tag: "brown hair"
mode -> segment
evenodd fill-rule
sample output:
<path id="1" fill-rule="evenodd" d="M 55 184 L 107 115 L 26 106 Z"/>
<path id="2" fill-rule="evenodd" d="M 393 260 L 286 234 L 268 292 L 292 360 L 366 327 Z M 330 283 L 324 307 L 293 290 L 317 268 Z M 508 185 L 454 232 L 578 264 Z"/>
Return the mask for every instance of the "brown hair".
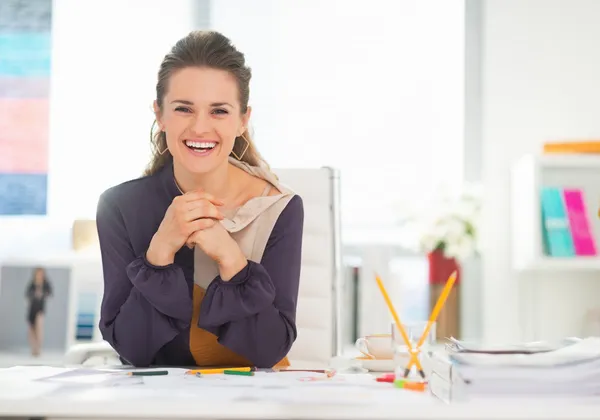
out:
<path id="1" fill-rule="evenodd" d="M 161 110 L 170 76 L 176 71 L 187 67 L 207 67 L 215 69 L 228 71 L 237 81 L 239 93 L 240 111 L 243 115 L 248 110 L 249 90 L 249 85 L 251 77 L 251 70 L 245 63 L 244 54 L 238 51 L 227 37 L 215 31 L 194 31 L 178 41 L 171 50 L 164 58 L 159 69 L 156 87 L 156 101 Z M 151 127 L 151 142 L 153 146 L 153 155 L 144 175 L 152 175 L 161 169 L 168 161 L 172 160 L 172 156 L 167 149 L 166 134 L 162 131 L 152 133 L 156 120 Z M 241 161 L 253 166 L 269 167 L 259 153 L 247 129 L 243 134 L 246 140 L 240 136 L 235 139 L 233 150 L 237 156 L 243 155 Z"/>

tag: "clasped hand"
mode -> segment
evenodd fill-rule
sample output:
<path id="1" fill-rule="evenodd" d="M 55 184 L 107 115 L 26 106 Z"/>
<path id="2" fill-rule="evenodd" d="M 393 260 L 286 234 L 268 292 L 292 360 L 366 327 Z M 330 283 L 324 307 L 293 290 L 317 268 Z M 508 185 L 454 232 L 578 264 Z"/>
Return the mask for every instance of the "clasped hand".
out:
<path id="1" fill-rule="evenodd" d="M 184 244 L 191 248 L 197 244 L 208 256 L 219 264 L 231 255 L 237 255 L 241 252 L 237 244 L 231 237 L 229 233 L 219 222 L 224 216 L 219 209 L 224 203 L 210 194 L 200 191 L 192 191 L 177 197 L 173 200 L 151 242 L 147 256 L 150 258 L 150 254 L 161 260 L 166 259 L 168 263 L 172 262 L 175 254 Z"/>

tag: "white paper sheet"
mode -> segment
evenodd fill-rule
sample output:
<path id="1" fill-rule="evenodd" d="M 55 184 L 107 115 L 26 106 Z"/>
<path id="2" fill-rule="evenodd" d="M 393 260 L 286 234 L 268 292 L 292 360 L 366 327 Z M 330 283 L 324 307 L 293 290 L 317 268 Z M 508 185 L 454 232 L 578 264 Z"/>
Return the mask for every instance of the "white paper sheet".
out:
<path id="1" fill-rule="evenodd" d="M 172 402 L 193 400 L 199 403 L 248 402 L 259 402 L 329 404 L 358 404 L 419 402 L 432 403 L 429 394 L 415 392 L 394 388 L 392 384 L 375 382 L 373 375 L 338 375 L 328 379 L 326 375 L 308 372 L 265 373 L 259 371 L 253 376 L 245 376 L 214 374 L 198 377 L 175 371 L 165 376 L 157 376 L 143 377 L 144 384 L 131 386 L 127 385 L 120 386 L 116 389 L 106 388 L 78 392 L 74 397 L 78 400 L 89 401 L 99 400 L 132 401 L 159 398 Z"/>
<path id="2" fill-rule="evenodd" d="M 36 379 L 36 381 L 48 383 L 52 383 L 61 384 L 65 386 L 95 386 L 99 385 L 112 386 L 118 385 L 123 383 L 132 384 L 141 384 L 142 382 L 140 378 L 127 375 L 127 371 L 116 369 L 77 368 Z"/>
<path id="3" fill-rule="evenodd" d="M 66 372 L 72 369 L 43 366 L 17 366 L 13 367 L 0 369 L 0 400 L 21 400 L 26 399 L 39 398 L 49 394 L 60 388 L 61 385 L 37 382 L 36 380 L 49 375 L 57 374 Z"/>
<path id="4" fill-rule="evenodd" d="M 13 367 L 0 369 L 0 381 L 27 381 L 34 380 L 75 370 L 74 368 L 68 368 L 45 366 L 15 366 Z"/>
<path id="5" fill-rule="evenodd" d="M 186 374 L 187 369 L 167 369 L 170 374 L 159 376 L 125 376 L 127 370 L 71 369 L 40 367 L 21 367 L 8 372 L 0 372 L 0 387 L 4 376 L 6 386 L 9 378 L 19 378 L 19 386 L 12 385 L 10 394 L 2 395 L 7 399 L 34 398 L 50 394 L 52 398 L 65 398 L 69 401 L 113 401 L 127 404 L 160 399 L 172 403 L 193 401 L 198 403 L 257 402 L 308 404 L 388 404 L 421 402 L 431 404 L 431 399 L 428 394 L 394 388 L 392 384 L 376 382 L 373 376 L 368 374 L 339 374 L 330 379 L 324 374 L 309 372 L 257 372 L 252 376 L 244 376 L 217 374 L 199 376 Z M 114 382 L 103 380 L 106 375 L 130 378 L 134 380 Z"/>

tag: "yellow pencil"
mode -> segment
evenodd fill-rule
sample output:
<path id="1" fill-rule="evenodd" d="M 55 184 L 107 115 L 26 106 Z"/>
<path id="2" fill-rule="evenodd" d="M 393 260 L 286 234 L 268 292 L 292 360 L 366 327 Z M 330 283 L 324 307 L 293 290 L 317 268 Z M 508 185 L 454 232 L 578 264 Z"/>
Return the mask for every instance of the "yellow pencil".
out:
<path id="1" fill-rule="evenodd" d="M 409 362 L 405 369 L 404 376 L 407 377 L 412 366 L 415 365 L 421 377 L 425 379 L 424 371 L 417 356 L 429 333 L 433 324 L 439 315 L 448 297 L 457 278 L 457 273 L 455 270 L 450 276 L 432 311 L 425 329 L 422 334 L 414 350 L 404 327 L 400 321 L 399 317 L 380 278 L 376 274 L 376 281 L 390 311 L 408 349 L 410 356 Z"/>
<path id="2" fill-rule="evenodd" d="M 230 368 L 222 368 L 204 369 L 187 370 L 186 374 L 195 374 L 199 373 L 203 375 L 206 374 L 220 374 L 224 373 L 225 370 L 232 371 L 244 372 L 248 372 L 252 371 L 252 368 L 248 367 L 232 367 Z"/>
<path id="3" fill-rule="evenodd" d="M 435 322 L 445 303 L 457 278 L 457 271 L 453 271 L 446 283 L 443 290 L 434 307 L 431 314 L 427 325 L 425 330 L 422 335 L 417 345 L 417 348 L 420 348 L 424 343 L 434 322 Z"/>
<path id="4" fill-rule="evenodd" d="M 433 324 L 436 320 L 448 297 L 457 277 L 457 273 L 455 270 L 450 276 L 444 288 L 433 309 L 428 322 L 416 346 L 416 351 L 411 353 L 411 358 L 405 370 L 404 376 L 407 377 L 413 364 L 419 368 L 419 362 L 417 356 L 430 331 Z M 426 378 L 422 369 L 419 372 L 424 379 Z"/>
<path id="5" fill-rule="evenodd" d="M 417 355 L 419 352 L 421 347 L 426 339 L 433 324 L 436 320 L 448 297 L 457 277 L 457 273 L 455 270 L 450 276 L 444 288 L 433 309 L 428 322 L 417 344 L 415 352 L 411 352 L 411 357 L 405 371 L 404 376 L 407 377 L 413 364 L 417 366 L 422 377 L 426 379 L 422 368 L 419 368 L 420 364 Z"/>
<path id="6" fill-rule="evenodd" d="M 385 288 L 381 279 L 377 274 L 376 277 L 376 281 L 383 297 L 393 318 L 396 325 L 399 330 L 411 356 L 409 365 L 405 368 L 405 377 L 407 376 L 413 363 L 417 366 L 418 371 L 422 378 L 426 378 L 425 377 L 424 371 L 420 362 L 416 356 L 418 352 L 418 346 L 417 351 L 413 351 L 412 345 L 404 327 Z"/>

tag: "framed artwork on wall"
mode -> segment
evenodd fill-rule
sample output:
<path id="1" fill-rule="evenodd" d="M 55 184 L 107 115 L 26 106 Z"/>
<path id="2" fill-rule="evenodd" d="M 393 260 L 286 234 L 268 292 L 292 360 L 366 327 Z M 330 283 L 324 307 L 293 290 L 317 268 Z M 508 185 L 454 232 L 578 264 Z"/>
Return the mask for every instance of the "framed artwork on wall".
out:
<path id="1" fill-rule="evenodd" d="M 47 190 L 49 131 L 49 91 L 51 67 L 51 38 L 52 0 L 1 0 L 0 5 L 0 216 L 13 215 L 45 215 L 47 211 Z"/>

